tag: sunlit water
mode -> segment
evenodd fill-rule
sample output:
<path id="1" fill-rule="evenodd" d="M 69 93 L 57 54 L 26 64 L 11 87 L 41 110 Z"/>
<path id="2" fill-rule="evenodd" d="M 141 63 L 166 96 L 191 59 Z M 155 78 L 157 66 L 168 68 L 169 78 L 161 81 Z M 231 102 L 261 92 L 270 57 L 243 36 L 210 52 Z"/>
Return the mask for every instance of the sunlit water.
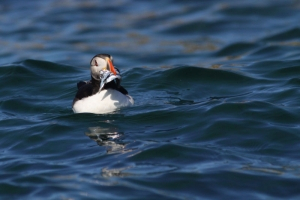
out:
<path id="1" fill-rule="evenodd" d="M 300 25 L 300 1 L 180 1 L 176 0 L 162 1 L 81 1 L 73 0 L 45 1 L 4 1 L 0 5 L 0 77 L 0 128 L 1 132 L 0 149 L 0 199 L 229 199 L 300 199 L 300 126 Z M 108 53 L 113 55 L 116 66 L 121 70 L 123 77 L 122 84 L 135 100 L 135 105 L 106 115 L 84 114 L 73 114 L 71 107 L 78 81 L 90 79 L 89 61 L 97 53 Z"/>

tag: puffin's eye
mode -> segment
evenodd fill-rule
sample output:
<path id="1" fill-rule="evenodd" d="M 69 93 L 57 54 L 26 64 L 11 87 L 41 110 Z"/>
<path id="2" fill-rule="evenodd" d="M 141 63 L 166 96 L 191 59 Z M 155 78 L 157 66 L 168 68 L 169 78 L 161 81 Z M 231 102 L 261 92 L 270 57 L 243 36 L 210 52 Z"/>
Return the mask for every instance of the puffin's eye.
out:
<path id="1" fill-rule="evenodd" d="M 98 64 L 96 60 L 95 61 L 95 65 L 98 66 Z"/>

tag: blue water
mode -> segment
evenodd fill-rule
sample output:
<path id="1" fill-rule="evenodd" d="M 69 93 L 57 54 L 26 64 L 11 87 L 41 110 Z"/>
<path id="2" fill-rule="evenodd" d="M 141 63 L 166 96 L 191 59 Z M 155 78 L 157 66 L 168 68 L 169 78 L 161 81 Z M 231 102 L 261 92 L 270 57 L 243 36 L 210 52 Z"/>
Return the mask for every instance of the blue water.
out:
<path id="1" fill-rule="evenodd" d="M 300 2 L 296 0 L 224 1 L 180 1 L 176 0 L 156 1 L 136 1 L 130 0 L 96 1 L 63 0 L 27 1 L 5 0 L 0 3 L 0 95 L 0 199 L 230 199 L 300 199 L 300 193 L 300 27 Z M 122 84 L 135 100 L 135 105 L 106 115 L 86 114 L 74 114 L 71 107 L 76 91 L 76 82 L 90 79 L 89 60 L 98 53 L 108 53 L 113 56 L 115 65 L 122 71 Z"/>

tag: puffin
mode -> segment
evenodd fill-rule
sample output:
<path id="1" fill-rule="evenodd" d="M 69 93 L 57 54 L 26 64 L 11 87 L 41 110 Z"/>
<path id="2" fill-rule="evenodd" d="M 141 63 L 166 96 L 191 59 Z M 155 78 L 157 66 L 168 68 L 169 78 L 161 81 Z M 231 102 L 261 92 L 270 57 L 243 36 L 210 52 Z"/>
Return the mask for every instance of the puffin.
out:
<path id="1" fill-rule="evenodd" d="M 77 92 L 73 101 L 72 110 L 73 108 L 74 113 L 87 113 L 104 114 L 108 113 L 113 112 L 122 107 L 130 106 L 134 104 L 134 100 L 128 93 L 126 89 L 120 85 L 121 81 L 121 75 L 119 69 L 114 66 L 113 61 L 113 57 L 108 54 L 96 54 L 92 59 L 90 63 L 91 77 L 91 81 L 81 81 L 77 83 Z"/>

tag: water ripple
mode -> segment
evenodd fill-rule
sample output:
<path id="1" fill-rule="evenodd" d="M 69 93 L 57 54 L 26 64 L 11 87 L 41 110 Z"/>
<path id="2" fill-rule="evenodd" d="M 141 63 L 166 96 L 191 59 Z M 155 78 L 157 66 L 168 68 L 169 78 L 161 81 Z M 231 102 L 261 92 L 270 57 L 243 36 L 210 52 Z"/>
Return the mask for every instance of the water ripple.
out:
<path id="1" fill-rule="evenodd" d="M 4 1 L 0 6 L 1 15 L 0 22 L 0 43 L 4 48 L 0 49 L 0 114 L 1 139 L 0 144 L 0 166 L 1 172 L 0 199 L 208 199 L 235 199 L 245 196 L 251 199 L 296 199 L 300 197 L 299 188 L 299 100 L 299 43 L 299 3 L 293 0 L 275 1 L 187 1 L 169 0 L 160 2 L 121 0 L 101 4 L 97 1 L 59 0 L 61 1 L 22 2 Z M 122 84 L 135 99 L 135 105 L 105 115 L 85 114 L 73 114 L 71 107 L 76 90 L 76 82 L 90 79 L 89 64 L 91 57 L 98 53 L 109 53 L 113 55 L 115 64 L 123 74 Z"/>

